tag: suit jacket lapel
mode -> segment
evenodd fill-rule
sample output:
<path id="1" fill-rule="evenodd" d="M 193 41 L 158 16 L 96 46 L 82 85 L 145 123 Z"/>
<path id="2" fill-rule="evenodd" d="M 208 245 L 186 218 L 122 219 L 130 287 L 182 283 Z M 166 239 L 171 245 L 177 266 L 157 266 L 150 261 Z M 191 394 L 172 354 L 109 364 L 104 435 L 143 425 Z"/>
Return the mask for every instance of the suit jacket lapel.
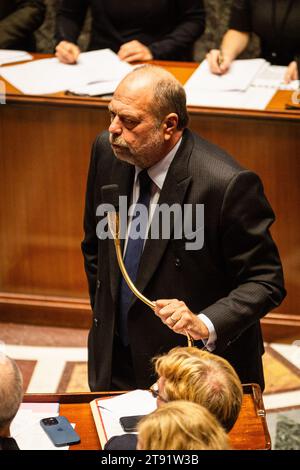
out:
<path id="1" fill-rule="evenodd" d="M 188 165 L 189 159 L 193 146 L 193 138 L 188 130 L 186 130 L 183 137 L 183 140 L 176 154 L 167 174 L 159 199 L 159 204 L 166 203 L 169 207 L 176 203 L 182 206 L 186 192 L 191 180 L 191 177 L 188 172 Z M 153 240 L 149 239 L 146 242 L 139 269 L 137 279 L 136 286 L 142 293 L 156 270 L 169 242 L 169 239 L 163 239 Z M 173 216 L 171 222 L 170 233 L 173 234 Z M 136 301 L 136 297 L 134 297 L 132 304 Z"/>

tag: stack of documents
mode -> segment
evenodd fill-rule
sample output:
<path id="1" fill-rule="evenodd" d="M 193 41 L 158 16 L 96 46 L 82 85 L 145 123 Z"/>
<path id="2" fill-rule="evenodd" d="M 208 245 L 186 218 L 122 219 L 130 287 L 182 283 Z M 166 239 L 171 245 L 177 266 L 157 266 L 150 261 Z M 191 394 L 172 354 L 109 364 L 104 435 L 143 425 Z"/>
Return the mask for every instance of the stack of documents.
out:
<path id="1" fill-rule="evenodd" d="M 118 83 L 128 72 L 132 70 L 132 66 L 120 60 L 116 54 L 107 48 L 102 50 L 80 53 L 77 63 L 73 65 L 62 64 L 55 58 L 38 60 L 33 62 L 14 66 L 4 67 L 1 70 L 1 75 L 16 88 L 25 94 L 30 95 L 50 94 L 68 90 L 82 94 L 88 94 L 88 89 L 90 85 L 95 92 L 95 85 L 105 86 L 105 93 L 110 93 L 114 91 Z"/>
<path id="2" fill-rule="evenodd" d="M 4 49 L 0 49 L 0 66 L 3 65 L 16 62 L 32 60 L 33 58 L 32 56 L 25 51 L 10 50 Z"/>
<path id="3" fill-rule="evenodd" d="M 223 75 L 215 75 L 210 72 L 208 63 L 205 59 L 195 71 L 185 85 L 187 97 L 187 104 L 191 106 L 202 106 L 224 108 L 254 109 L 264 110 L 278 88 L 287 89 L 295 89 L 293 82 L 288 88 L 282 84 L 286 68 L 273 66 L 263 59 L 251 59 L 249 60 L 237 60 L 233 62 L 228 72 Z"/>

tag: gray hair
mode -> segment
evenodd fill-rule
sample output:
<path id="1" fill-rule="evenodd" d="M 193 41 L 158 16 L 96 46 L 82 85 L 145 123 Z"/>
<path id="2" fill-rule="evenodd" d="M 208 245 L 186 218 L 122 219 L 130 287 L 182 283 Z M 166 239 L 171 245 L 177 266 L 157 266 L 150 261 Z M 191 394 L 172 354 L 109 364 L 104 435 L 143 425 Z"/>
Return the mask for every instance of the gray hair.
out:
<path id="1" fill-rule="evenodd" d="M 15 416 L 18 410 L 23 397 L 23 381 L 21 373 L 15 361 L 4 354 L 0 353 L 0 430 L 9 425 Z"/>

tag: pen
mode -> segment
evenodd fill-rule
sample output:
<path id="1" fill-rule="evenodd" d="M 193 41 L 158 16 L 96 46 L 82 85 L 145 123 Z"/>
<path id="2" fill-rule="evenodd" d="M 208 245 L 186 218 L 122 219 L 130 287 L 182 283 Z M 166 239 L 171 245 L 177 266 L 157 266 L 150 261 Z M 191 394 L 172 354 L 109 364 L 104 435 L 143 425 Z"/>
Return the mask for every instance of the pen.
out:
<path id="1" fill-rule="evenodd" d="M 219 54 L 218 58 L 218 62 L 219 68 L 222 64 L 223 62 L 223 55 L 222 50 L 221 48 Z"/>

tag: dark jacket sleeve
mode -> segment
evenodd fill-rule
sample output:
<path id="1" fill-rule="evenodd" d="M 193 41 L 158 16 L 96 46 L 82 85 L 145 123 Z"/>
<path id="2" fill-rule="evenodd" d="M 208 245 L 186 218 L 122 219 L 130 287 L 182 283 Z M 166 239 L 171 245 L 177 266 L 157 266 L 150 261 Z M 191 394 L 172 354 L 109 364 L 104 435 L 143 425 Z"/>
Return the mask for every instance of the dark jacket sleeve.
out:
<path id="1" fill-rule="evenodd" d="M 96 233 L 96 208 L 94 190 L 95 192 L 95 181 L 97 168 L 96 165 L 96 150 L 98 139 L 96 139 L 92 149 L 90 165 L 88 174 L 85 205 L 84 220 L 84 238 L 81 245 L 84 260 L 84 264 L 88 282 L 91 307 L 94 307 L 96 289 L 97 279 L 98 251 L 98 241 Z"/>
<path id="2" fill-rule="evenodd" d="M 43 0 L 15 0 L 16 9 L 0 21 L 0 48 L 9 48 L 16 43 L 17 43 L 25 37 L 36 30 L 43 22 L 46 8 Z"/>
<path id="3" fill-rule="evenodd" d="M 227 188 L 223 202 L 220 224 L 222 236 L 221 242 L 226 274 L 231 281 L 232 289 L 228 296 L 221 299 L 202 311 L 212 322 L 217 334 L 217 342 L 216 347 L 219 353 L 239 337 L 245 330 L 281 303 L 285 295 L 282 267 L 277 248 L 270 234 L 269 229 L 274 220 L 274 214 L 264 194 L 262 185 L 258 176 L 249 171 L 243 171 L 232 178 Z"/>
<path id="4" fill-rule="evenodd" d="M 56 44 L 63 40 L 70 41 L 68 42 L 76 43 L 81 31 L 85 19 L 89 4 L 88 0 L 61 0 L 59 6 L 57 13 L 56 22 L 56 29 L 55 36 Z"/>
<path id="5" fill-rule="evenodd" d="M 180 55 L 181 50 L 183 51 L 193 47 L 194 42 L 203 34 L 205 27 L 205 12 L 204 5 L 202 0 L 182 0 L 174 2 L 173 8 L 178 12 L 179 21 L 175 28 L 168 34 L 163 37 L 163 39 L 154 42 L 148 46 L 152 53 L 154 58 L 167 60 L 175 55 Z"/>
<path id="6" fill-rule="evenodd" d="M 251 32 L 252 28 L 251 17 L 252 19 L 251 10 L 251 2 L 248 0 L 234 0 L 232 6 L 231 10 L 231 14 L 229 24 L 229 29 L 234 29 L 241 32 Z"/>

